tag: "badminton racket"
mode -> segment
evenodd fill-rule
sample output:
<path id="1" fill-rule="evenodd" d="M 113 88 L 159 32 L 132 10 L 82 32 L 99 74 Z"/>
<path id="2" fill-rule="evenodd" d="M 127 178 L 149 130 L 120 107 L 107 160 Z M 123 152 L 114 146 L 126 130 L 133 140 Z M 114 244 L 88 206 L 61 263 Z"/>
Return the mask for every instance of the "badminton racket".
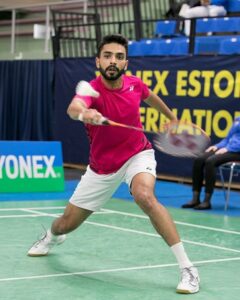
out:
<path id="1" fill-rule="evenodd" d="M 179 121 L 175 121 L 169 123 L 164 126 L 162 132 L 156 133 L 153 138 L 153 143 L 156 149 L 173 156 L 180 157 L 197 157 L 206 150 L 210 143 L 210 139 L 206 132 L 196 125 L 192 123 L 183 122 Z"/>
<path id="2" fill-rule="evenodd" d="M 183 122 L 179 121 L 173 121 L 166 124 L 157 132 L 145 130 L 142 128 L 137 127 L 121 123 L 115 122 L 104 117 L 102 117 L 96 125 L 104 125 L 108 126 L 119 127 L 139 131 L 153 135 L 153 144 L 156 149 L 167 154 L 178 157 L 195 157 L 203 153 L 210 143 L 210 139 L 204 130 L 198 126 L 192 123 Z M 99 96 L 98 92 L 93 89 L 91 85 L 87 82 L 79 82 L 76 89 L 76 93 L 81 96 L 88 95 L 88 96 L 97 97 Z M 84 119 L 81 113 L 79 117 L 80 122 Z"/>

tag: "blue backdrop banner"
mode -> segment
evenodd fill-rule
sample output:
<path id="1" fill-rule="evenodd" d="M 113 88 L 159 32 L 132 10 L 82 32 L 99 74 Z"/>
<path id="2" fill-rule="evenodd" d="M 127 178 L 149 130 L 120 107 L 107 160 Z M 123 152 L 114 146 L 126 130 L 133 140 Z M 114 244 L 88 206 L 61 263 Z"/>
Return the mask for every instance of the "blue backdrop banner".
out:
<path id="1" fill-rule="evenodd" d="M 155 93 L 159 95 L 181 120 L 193 122 L 205 130 L 214 144 L 225 137 L 231 126 L 234 118 L 240 115 L 240 73 L 239 68 L 240 56 L 218 56 L 214 57 L 204 56 L 195 56 L 193 57 L 157 57 L 131 58 L 127 74 L 132 74 L 141 78 Z M 60 59 L 55 61 L 55 110 L 54 131 L 56 139 L 62 141 L 64 162 L 83 164 L 88 164 L 88 142 L 84 127 L 80 122 L 72 121 L 66 114 L 67 108 L 75 92 L 76 83 L 81 80 L 90 80 L 98 75 L 94 58 L 84 58 L 80 59 Z M 158 162 L 157 173 L 175 176 L 191 177 L 192 159 L 175 158 L 157 151 L 156 156 Z M 142 122 L 146 130 L 158 130 L 166 122 L 166 118 L 150 107 L 142 106 L 140 110 Z"/>

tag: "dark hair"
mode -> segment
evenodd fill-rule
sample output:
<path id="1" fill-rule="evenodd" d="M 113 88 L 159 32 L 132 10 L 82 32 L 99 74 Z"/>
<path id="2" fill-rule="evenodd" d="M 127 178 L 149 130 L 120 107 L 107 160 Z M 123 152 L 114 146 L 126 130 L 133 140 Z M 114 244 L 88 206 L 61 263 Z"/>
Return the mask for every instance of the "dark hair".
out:
<path id="1" fill-rule="evenodd" d="M 123 36 L 119 34 L 111 34 L 113 35 L 108 35 L 104 36 L 102 40 L 99 44 L 97 48 L 97 57 L 100 57 L 100 54 L 102 49 L 104 45 L 112 43 L 116 43 L 121 45 L 125 48 L 126 52 L 126 57 L 128 54 L 128 40 Z"/>

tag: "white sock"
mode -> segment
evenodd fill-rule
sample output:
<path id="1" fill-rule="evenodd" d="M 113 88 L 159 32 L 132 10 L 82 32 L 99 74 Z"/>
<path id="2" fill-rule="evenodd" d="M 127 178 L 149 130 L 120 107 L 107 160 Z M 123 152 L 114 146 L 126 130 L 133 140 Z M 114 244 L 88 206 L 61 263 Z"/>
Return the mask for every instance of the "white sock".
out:
<path id="1" fill-rule="evenodd" d="M 56 241 L 57 240 L 57 236 L 52 233 L 50 228 L 47 232 L 47 234 L 52 241 Z"/>
<path id="2" fill-rule="evenodd" d="M 194 265 L 192 263 L 189 259 L 186 253 L 183 245 L 182 242 L 180 242 L 170 247 L 172 251 L 176 258 L 179 265 L 180 269 L 184 268 L 188 268 Z"/>

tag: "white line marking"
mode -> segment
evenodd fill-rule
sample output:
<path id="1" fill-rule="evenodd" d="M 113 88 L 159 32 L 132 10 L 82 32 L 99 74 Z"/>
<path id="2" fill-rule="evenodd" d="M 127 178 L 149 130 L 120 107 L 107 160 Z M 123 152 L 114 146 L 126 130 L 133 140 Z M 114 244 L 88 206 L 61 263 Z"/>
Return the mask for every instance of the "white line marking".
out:
<path id="1" fill-rule="evenodd" d="M 62 214 L 58 213 L 51 214 L 47 213 L 44 213 L 37 211 L 33 209 L 23 209 L 21 210 L 31 213 L 40 215 L 38 216 L 40 217 L 44 216 L 51 217 L 58 217 L 63 214 L 61 213 Z"/>
<path id="2" fill-rule="evenodd" d="M 10 215 L 4 216 L 0 216 L 0 219 L 3 218 L 25 217 L 36 217 L 36 216 L 36 210 L 46 210 L 63 209 L 66 207 L 64 206 L 51 206 L 47 207 L 42 207 L 22 208 L 1 208 L 0 211 L 22 211 L 33 210 L 35 214 L 35 215 L 15 215 L 17 216 Z M 181 222 L 179 221 L 175 221 L 175 223 L 181 225 L 186 226 L 213 231 L 226 233 L 240 235 L 240 231 L 222 229 L 220 228 L 211 227 L 202 225 L 198 225 L 190 223 Z M 107 213 L 111 214 L 111 213 L 125 216 L 134 217 L 142 219 L 148 219 L 148 217 L 149 216 L 130 213 L 107 209 L 103 209 L 99 212 L 95 212 L 94 214 L 102 214 Z M 40 216 L 53 216 L 55 215 L 47 214 L 40 214 L 38 211 L 37 214 Z"/>
<path id="3" fill-rule="evenodd" d="M 155 233 L 150 233 L 142 231 L 116 226 L 89 221 L 85 221 L 84 223 L 100 227 L 110 228 L 111 229 L 123 231 L 138 234 L 156 237 L 161 239 L 160 235 L 159 235 Z M 236 253 L 240 253 L 240 250 L 232 249 L 233 248 L 222 247 L 205 243 L 191 241 L 182 239 L 182 241 L 186 243 L 200 246 L 217 249 L 225 251 L 235 252 Z M 32 209 L 23 209 L 29 212 L 40 214 L 38 215 L 41 216 L 46 216 L 57 217 L 60 215 L 56 214 L 48 214 L 44 213 L 42 214 Z"/>
<path id="4" fill-rule="evenodd" d="M 31 209 L 21 209 L 21 211 L 27 212 L 39 215 L 40 216 L 56 216 L 59 214 L 55 214 L 53 215 L 48 213 L 44 213 Z"/>
<path id="5" fill-rule="evenodd" d="M 15 216 L 11 215 L 7 216 L 0 216 L 0 220 L 2 218 L 18 218 L 16 217 L 23 218 L 24 216 L 29 217 L 37 217 L 36 214 L 40 216 L 53 216 L 55 215 L 48 214 L 39 214 L 40 213 L 35 211 L 38 210 L 46 210 L 63 209 L 66 207 L 64 206 L 51 206 L 47 207 L 42 207 L 22 208 L 1 208 L 0 211 L 22 211 L 33 210 L 32 213 L 34 210 L 34 215 L 19 215 Z M 182 222 L 178 221 L 174 221 L 176 224 L 191 227 L 213 231 L 225 233 L 232 234 L 240 235 L 240 232 L 238 231 L 233 230 L 229 230 L 218 228 L 201 225 L 197 225 L 195 224 Z M 130 213 L 107 209 L 103 209 L 99 212 L 95 212 L 94 214 L 100 214 L 107 213 L 112 214 L 110 213 L 126 216 L 138 218 L 143 219 L 148 219 L 148 217 L 149 216 Z"/>
<path id="6" fill-rule="evenodd" d="M 32 215 L 28 215 L 30 214 L 26 215 L 12 215 L 0 216 L 0 219 L 9 218 L 27 218 L 25 217 L 29 218 L 30 216 L 30 218 L 39 217 L 39 215 L 38 214 Z"/>
<path id="7" fill-rule="evenodd" d="M 39 207 L 23 208 L 0 208 L 0 212 L 3 211 L 3 212 L 8 211 L 18 211 L 35 210 L 51 210 L 60 209 L 64 210 L 66 206 L 55 206 L 51 207 Z M 103 210 L 93 213 L 96 214 L 111 214 L 112 212 L 111 210 L 107 211 L 108 210 Z"/>
<path id="8" fill-rule="evenodd" d="M 88 221 L 85 221 L 85 223 L 101 227 L 109 228 L 122 231 L 134 233 L 144 235 L 151 236 L 159 238 L 161 238 L 160 235 L 159 235 L 155 233 L 150 233 L 137 230 L 130 229 L 116 226 L 108 225 L 100 223 Z M 181 239 L 182 241 L 186 243 L 200 246 L 217 249 L 227 251 L 238 253 L 240 253 L 240 250 L 224 247 L 222 247 L 205 243 L 197 242 L 192 241 L 188 240 Z"/>
<path id="9" fill-rule="evenodd" d="M 104 224 L 95 222 L 87 221 L 85 221 L 85 223 L 97 226 L 119 230 L 127 232 L 131 232 L 133 233 L 151 236 L 160 238 L 160 236 L 159 235 L 155 233 L 151 233 L 135 230 L 130 229 L 121 227 Z M 224 247 L 222 247 L 215 245 L 187 240 L 182 239 L 183 242 L 195 245 L 211 248 L 227 251 L 238 253 L 240 253 L 240 250 Z M 33 208 L 34 209 L 26 208 L 22 208 L 21 211 L 26 211 L 35 214 L 31 216 L 38 217 L 36 216 L 43 217 L 41 216 L 54 217 L 58 217 L 62 214 L 56 214 L 42 213 L 37 211 Z M 131 216 L 138 217 L 143 218 L 141 217 L 147 218 L 149 217 L 145 216 L 119 212 L 118 211 L 106 210 L 109 212 L 116 213 L 118 214 Z"/>
<path id="10" fill-rule="evenodd" d="M 175 221 L 175 223 L 180 225 L 192 227 L 197 228 L 204 229 L 212 231 L 227 233 L 232 234 L 240 235 L 240 232 L 238 231 L 228 230 L 212 227 L 202 225 L 198 225 L 190 223 L 181 222 L 179 221 Z M 121 215 L 139 218 L 146 219 L 148 219 L 148 216 L 144 215 L 130 213 L 113 210 L 105 209 L 103 209 L 99 212 L 95 212 L 94 214 L 102 213 L 104 212 L 108 213 L 112 213 Z M 63 209 L 66 207 L 64 206 L 54 206 L 52 207 L 38 207 L 26 208 L 26 209 L 35 210 L 46 210 Z M 24 211 L 25 209 L 23 208 L 2 208 L 0 211 Z M 1 219 L 1 215 L 0 217 Z"/>
<path id="11" fill-rule="evenodd" d="M 161 236 L 155 233 L 150 233 L 142 231 L 116 226 L 89 221 L 85 221 L 84 223 L 100 227 L 103 227 L 121 231 L 134 233 L 137 234 L 150 236 L 154 237 L 161 238 Z M 230 248 L 226 247 L 222 247 L 215 245 L 204 243 L 191 241 L 189 240 L 182 239 L 182 241 L 189 244 L 201 246 L 211 248 L 227 251 L 238 253 L 240 253 L 240 250 Z M 32 209 L 22 209 L 20 210 L 24 211 L 34 214 L 30 216 L 33 217 L 45 217 L 43 216 L 50 217 L 58 217 L 62 214 L 55 214 L 43 213 L 36 211 Z M 27 216 L 28 217 L 31 215 Z"/>
<path id="12" fill-rule="evenodd" d="M 44 210 L 59 209 L 63 209 L 66 207 L 64 206 L 54 206 L 52 207 L 40 207 L 24 208 L 0 208 L 0 211 L 17 211 L 21 210 L 20 211 L 25 209 L 29 209 Z"/>
<path id="13" fill-rule="evenodd" d="M 195 224 L 182 222 L 178 221 L 173 221 L 177 224 L 181 225 L 186 226 L 203 229 L 220 232 L 232 234 L 240 235 L 240 232 L 238 231 L 227 230 L 223 229 L 217 228 L 201 225 L 197 225 Z M 148 216 L 144 215 L 135 214 L 122 212 L 113 210 L 105 209 L 102 210 L 110 212 L 121 215 L 135 217 L 144 219 L 148 219 Z"/>
<path id="14" fill-rule="evenodd" d="M 129 271 L 144 270 L 160 268 L 173 267 L 178 266 L 177 262 L 171 264 L 149 265 L 145 266 L 127 267 L 123 268 L 109 269 L 96 270 L 79 272 L 51 274 L 45 275 L 26 276 L 20 277 L 14 277 L 4 278 L 0 279 L 0 282 L 14 281 L 25 280 L 30 280 L 39 279 L 50 278 L 63 277 L 81 275 L 102 274 L 102 273 L 123 272 Z M 239 261 L 240 257 L 236 257 L 234 258 L 230 258 L 218 259 L 210 260 L 198 261 L 194 262 L 194 265 L 205 264 L 214 263 L 218 263 L 232 261 Z"/>

